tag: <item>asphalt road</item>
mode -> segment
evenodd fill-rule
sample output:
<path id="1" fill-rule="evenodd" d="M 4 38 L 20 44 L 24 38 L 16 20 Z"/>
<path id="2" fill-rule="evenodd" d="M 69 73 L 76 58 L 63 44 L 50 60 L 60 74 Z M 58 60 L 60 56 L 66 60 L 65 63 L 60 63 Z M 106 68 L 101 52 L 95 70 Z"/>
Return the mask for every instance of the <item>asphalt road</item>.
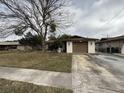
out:
<path id="1" fill-rule="evenodd" d="M 92 56 L 95 60 L 96 58 L 96 63 L 104 67 L 114 75 L 118 78 L 122 79 L 123 81 L 124 79 L 124 57 L 121 57 L 109 54 L 102 54 L 100 55 L 96 55 Z"/>

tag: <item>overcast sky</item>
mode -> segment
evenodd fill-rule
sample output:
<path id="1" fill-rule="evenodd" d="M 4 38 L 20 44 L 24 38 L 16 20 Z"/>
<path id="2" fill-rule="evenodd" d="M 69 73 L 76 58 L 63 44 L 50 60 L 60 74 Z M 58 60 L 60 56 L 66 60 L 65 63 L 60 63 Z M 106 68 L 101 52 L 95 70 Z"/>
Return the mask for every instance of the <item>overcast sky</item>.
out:
<path id="1" fill-rule="evenodd" d="M 70 28 L 66 31 L 70 34 L 75 34 L 87 37 L 91 37 L 100 38 L 102 37 L 124 35 L 124 0 L 73 0 L 72 7 L 71 5 L 70 10 L 75 14 L 74 21 L 75 19 L 73 27 Z"/>
<path id="2" fill-rule="evenodd" d="M 124 35 L 124 0 L 73 0 L 72 4 L 69 8 L 69 9 L 73 15 L 72 17 L 73 23 L 74 21 L 73 25 L 65 30 L 66 33 L 74 35 L 78 35 L 86 37 L 100 38 L 110 36 L 108 37 L 115 36 Z M 16 38 L 18 37 L 12 36 L 7 38 L 7 39 L 11 39 Z"/>

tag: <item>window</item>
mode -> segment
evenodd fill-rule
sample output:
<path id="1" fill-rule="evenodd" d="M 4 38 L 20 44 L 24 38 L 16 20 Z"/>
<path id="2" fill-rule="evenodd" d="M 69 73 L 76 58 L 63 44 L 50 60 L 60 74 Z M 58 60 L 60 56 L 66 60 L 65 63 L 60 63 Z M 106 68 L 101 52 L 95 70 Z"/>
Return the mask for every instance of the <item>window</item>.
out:
<path id="1" fill-rule="evenodd" d="M 89 43 L 92 45 L 93 45 L 93 42 Z"/>

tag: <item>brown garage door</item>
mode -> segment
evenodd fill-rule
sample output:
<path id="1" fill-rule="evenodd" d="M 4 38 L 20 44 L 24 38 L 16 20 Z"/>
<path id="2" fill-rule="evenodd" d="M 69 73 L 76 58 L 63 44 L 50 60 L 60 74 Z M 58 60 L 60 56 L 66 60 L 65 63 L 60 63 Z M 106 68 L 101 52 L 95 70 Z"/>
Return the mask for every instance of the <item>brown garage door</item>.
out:
<path id="1" fill-rule="evenodd" d="M 73 52 L 76 53 L 88 53 L 88 43 L 86 42 L 73 42 Z"/>

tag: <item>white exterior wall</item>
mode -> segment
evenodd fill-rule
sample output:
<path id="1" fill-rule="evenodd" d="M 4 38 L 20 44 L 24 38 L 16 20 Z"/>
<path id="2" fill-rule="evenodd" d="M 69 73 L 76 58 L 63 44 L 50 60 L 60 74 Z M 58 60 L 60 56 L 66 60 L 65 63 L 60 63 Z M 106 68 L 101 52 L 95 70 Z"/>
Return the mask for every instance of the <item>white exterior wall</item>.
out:
<path id="1" fill-rule="evenodd" d="M 66 42 L 66 52 L 69 53 L 73 53 L 73 43 L 71 42 Z"/>
<path id="2" fill-rule="evenodd" d="M 124 54 L 124 43 L 121 50 L 121 54 Z"/>
<path id="3" fill-rule="evenodd" d="M 25 50 L 25 47 L 23 46 L 17 46 L 17 49 L 23 51 Z"/>
<path id="4" fill-rule="evenodd" d="M 88 41 L 88 53 L 95 53 L 95 41 Z"/>
<path id="5" fill-rule="evenodd" d="M 32 50 L 32 47 L 28 46 L 17 46 L 17 49 L 21 51 L 25 51 Z"/>

